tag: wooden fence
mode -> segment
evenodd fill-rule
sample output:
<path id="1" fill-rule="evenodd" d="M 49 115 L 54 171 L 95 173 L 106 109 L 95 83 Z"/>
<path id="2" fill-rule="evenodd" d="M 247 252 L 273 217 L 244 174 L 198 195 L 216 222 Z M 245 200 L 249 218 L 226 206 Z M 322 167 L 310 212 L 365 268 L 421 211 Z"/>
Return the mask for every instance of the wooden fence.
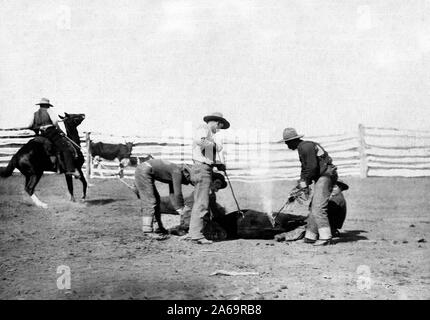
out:
<path id="1" fill-rule="evenodd" d="M 361 126 L 360 129 L 363 140 L 363 154 L 361 155 L 362 163 L 361 167 L 363 171 L 362 176 L 398 176 L 411 177 L 430 176 L 430 131 L 401 130 L 394 128 L 387 128 L 365 127 Z"/>
<path id="2" fill-rule="evenodd" d="M 407 177 L 430 176 L 430 131 L 423 131 L 401 130 L 393 128 L 384 128 L 366 127 L 361 124 L 356 132 L 315 137 L 309 136 L 304 139 L 317 141 L 328 151 L 338 168 L 339 176 L 359 176 L 363 178 L 370 176 L 402 176 Z M 230 136 L 223 139 L 225 159 L 231 181 L 256 182 L 299 179 L 300 167 L 297 152 L 289 150 L 284 143 L 264 140 L 258 137 L 248 138 Z M 81 134 L 82 150 L 87 160 L 83 168 L 90 178 L 115 178 L 118 171 L 118 161 L 111 161 L 103 160 L 99 165 L 92 163 L 88 153 L 88 142 L 91 140 L 95 142 L 100 141 L 108 143 L 123 143 L 127 141 L 134 141 L 132 156 L 134 161 L 149 154 L 156 158 L 161 158 L 177 163 L 192 163 L 191 156 L 191 138 L 166 137 L 116 136 L 93 132 Z M 28 130 L 20 131 L 0 130 L 0 166 L 6 166 L 13 154 L 24 144 L 33 137 L 33 132 Z M 124 171 L 125 178 L 134 178 L 135 167 L 129 166 Z"/>

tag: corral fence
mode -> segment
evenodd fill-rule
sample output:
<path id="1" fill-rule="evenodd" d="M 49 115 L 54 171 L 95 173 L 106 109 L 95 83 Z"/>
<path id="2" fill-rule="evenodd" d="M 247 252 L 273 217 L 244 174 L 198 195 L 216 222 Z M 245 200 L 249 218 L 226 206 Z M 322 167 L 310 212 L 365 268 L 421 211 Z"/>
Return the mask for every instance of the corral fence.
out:
<path id="1" fill-rule="evenodd" d="M 307 136 L 303 139 L 319 142 L 331 156 L 336 166 L 340 177 L 351 176 L 369 177 L 382 176 L 391 176 L 414 177 L 430 176 L 430 131 L 404 130 L 393 128 L 381 128 L 359 125 L 358 130 L 349 133 L 321 136 Z M 222 137 L 225 160 L 231 181 L 255 182 L 299 179 L 300 167 L 297 152 L 289 150 L 283 142 L 277 141 L 270 141 L 262 136 L 235 136 Z M 133 179 L 135 167 L 139 160 L 150 154 L 155 158 L 160 158 L 176 163 L 192 163 L 191 154 L 192 141 L 191 137 L 181 137 L 167 136 L 163 137 L 119 136 L 110 135 L 94 132 L 86 132 L 81 135 L 82 150 L 86 159 L 83 169 L 90 178 L 116 178 L 119 164 L 117 160 L 112 161 L 104 160 L 100 163 L 94 163 L 88 155 L 90 140 L 94 142 L 117 143 L 133 142 L 132 160 L 133 166 L 128 166 L 124 171 L 124 177 Z M 34 136 L 33 132 L 29 130 L 16 131 L 0 129 L 0 167 L 5 166 L 18 149 Z"/>

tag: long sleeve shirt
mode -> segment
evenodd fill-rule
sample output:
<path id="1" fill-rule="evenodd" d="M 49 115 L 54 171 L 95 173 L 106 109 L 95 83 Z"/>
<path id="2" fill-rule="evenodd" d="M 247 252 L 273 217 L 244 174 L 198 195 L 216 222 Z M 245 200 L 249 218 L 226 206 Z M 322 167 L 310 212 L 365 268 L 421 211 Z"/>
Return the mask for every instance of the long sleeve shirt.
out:
<path id="1" fill-rule="evenodd" d="M 63 123 L 59 121 L 59 118 L 57 114 L 53 111 L 52 112 L 52 108 L 44 108 L 40 107 L 39 110 L 34 113 L 30 121 L 29 122 L 27 127 L 32 130 L 33 130 L 38 133 L 40 128 L 44 126 L 51 125 L 53 125 L 60 129 L 64 132 L 66 132 Z M 60 123 L 62 124 L 60 127 Z"/>
<path id="2" fill-rule="evenodd" d="M 159 159 L 153 159 L 146 161 L 152 168 L 154 180 L 165 183 L 169 185 L 169 196 L 172 202 L 173 206 L 175 210 L 182 208 L 184 205 L 184 200 L 182 192 L 182 184 L 189 184 L 183 177 L 182 168 L 174 163 L 165 160 Z"/>
<path id="3" fill-rule="evenodd" d="M 301 164 L 301 171 L 300 180 L 305 181 L 308 185 L 312 184 L 312 180 L 317 180 L 319 177 L 319 162 L 317 156 L 317 149 L 315 143 L 311 141 L 302 141 L 298 146 L 297 150 L 298 150 L 299 157 Z"/>
<path id="4" fill-rule="evenodd" d="M 212 132 L 207 124 L 201 124 L 195 131 L 193 135 L 192 152 L 192 160 L 197 161 L 211 165 L 217 162 L 218 154 L 223 149 L 221 143 L 215 143 L 214 136 L 215 134 Z"/>

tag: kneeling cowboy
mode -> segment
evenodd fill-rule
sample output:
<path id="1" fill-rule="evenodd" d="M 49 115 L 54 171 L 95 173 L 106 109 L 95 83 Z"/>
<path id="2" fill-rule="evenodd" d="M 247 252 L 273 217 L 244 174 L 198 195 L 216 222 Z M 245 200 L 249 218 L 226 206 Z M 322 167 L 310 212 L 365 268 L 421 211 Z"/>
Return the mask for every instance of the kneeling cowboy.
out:
<path id="1" fill-rule="evenodd" d="M 285 128 L 283 134 L 283 140 L 290 150 L 298 150 L 299 157 L 301 164 L 301 173 L 298 188 L 303 189 L 309 194 L 309 186 L 314 180 L 313 194 L 311 204 L 311 210 L 308 217 L 304 242 L 316 245 L 326 245 L 331 243 L 332 235 L 328 215 L 328 204 L 333 187 L 337 180 L 337 168 L 333 165 L 331 157 L 328 154 L 318 143 L 311 141 L 305 141 L 301 139 L 304 135 L 298 135 L 294 128 Z"/>
<path id="2" fill-rule="evenodd" d="M 328 217 L 331 229 L 332 237 L 339 237 L 340 235 L 339 229 L 341 229 L 344 223 L 346 217 L 347 211 L 347 204 L 343 192 L 349 189 L 349 187 L 344 181 L 338 180 L 334 186 L 329 200 L 328 207 Z"/>
<path id="3" fill-rule="evenodd" d="M 75 158 L 77 154 L 73 146 L 66 137 L 64 132 L 60 128 L 58 122 L 58 117 L 51 111 L 50 107 L 54 107 L 47 98 L 42 98 L 40 102 L 36 104 L 40 106 L 39 110 L 35 112 L 31 122 L 27 128 L 33 130 L 36 134 L 46 138 L 54 144 L 58 151 L 62 152 L 66 174 L 74 176 L 74 177 L 79 179 L 80 175 L 74 164 Z"/>
<path id="4" fill-rule="evenodd" d="M 213 242 L 207 239 L 203 236 L 204 218 L 209 209 L 209 198 L 213 167 L 217 167 L 221 171 L 225 171 L 225 164 L 216 161 L 217 155 L 222 159 L 220 152 L 223 146 L 214 142 L 214 135 L 220 130 L 230 128 L 230 123 L 223 117 L 222 113 L 216 112 L 203 118 L 205 123 L 200 125 L 193 134 L 192 153 L 193 166 L 191 168 L 191 180 L 195 187 L 194 192 L 194 204 L 192 209 L 189 230 L 189 235 L 194 242 L 200 244 L 209 244 Z"/>
<path id="5" fill-rule="evenodd" d="M 169 161 L 158 159 L 151 159 L 141 164 L 136 168 L 135 175 L 135 185 L 137 190 L 138 196 L 141 200 L 142 208 L 141 206 L 143 226 L 141 230 L 145 233 L 153 233 L 153 221 L 155 216 L 158 226 L 154 233 L 159 233 L 168 234 L 161 221 L 160 200 L 160 195 L 155 185 L 155 181 L 163 182 L 169 185 L 169 197 L 175 210 L 181 215 L 187 210 L 184 206 L 184 201 L 182 191 L 182 184 L 187 185 L 190 183 L 190 175 L 188 165 L 177 165 Z"/>

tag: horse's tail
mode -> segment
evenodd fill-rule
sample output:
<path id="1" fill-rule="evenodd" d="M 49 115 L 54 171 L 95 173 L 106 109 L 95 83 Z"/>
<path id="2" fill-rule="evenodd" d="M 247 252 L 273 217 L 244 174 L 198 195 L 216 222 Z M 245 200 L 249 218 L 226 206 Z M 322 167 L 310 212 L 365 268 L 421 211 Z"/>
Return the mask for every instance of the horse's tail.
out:
<path id="1" fill-rule="evenodd" d="M 1 167 L 0 170 L 0 177 L 2 177 L 6 178 L 12 175 L 13 172 L 16 166 L 15 163 L 15 156 L 13 156 L 11 160 L 9 162 L 7 166 L 8 167 Z"/>

